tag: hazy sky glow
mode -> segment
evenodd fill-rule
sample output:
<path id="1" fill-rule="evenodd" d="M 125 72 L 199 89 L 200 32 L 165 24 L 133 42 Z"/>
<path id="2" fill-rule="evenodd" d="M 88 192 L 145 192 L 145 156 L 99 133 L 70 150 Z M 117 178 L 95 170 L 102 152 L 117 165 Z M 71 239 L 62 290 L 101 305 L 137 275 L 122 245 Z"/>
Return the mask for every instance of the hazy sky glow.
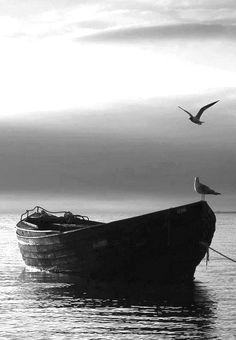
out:
<path id="1" fill-rule="evenodd" d="M 80 195 L 113 200 L 118 197 L 132 201 L 134 197 L 155 202 L 151 208 L 167 207 L 198 199 L 192 188 L 193 177 L 197 175 L 205 182 L 223 193 L 222 197 L 210 198 L 213 207 L 220 209 L 236 209 L 236 161 L 234 148 L 236 132 L 236 69 L 235 65 L 236 45 L 236 1 L 203 0 L 194 2 L 187 0 L 183 1 L 163 0 L 110 1 L 40 0 L 0 0 L 0 32 L 1 44 L 0 67 L 0 88 L 1 92 L 0 109 L 0 148 L 1 169 L 0 173 L 2 202 L 12 202 L 12 195 L 35 195 L 58 197 L 76 197 Z M 189 123 L 187 115 L 178 109 L 178 104 L 194 112 L 207 103 L 219 99 L 219 103 L 204 114 L 205 125 L 200 127 Z"/>

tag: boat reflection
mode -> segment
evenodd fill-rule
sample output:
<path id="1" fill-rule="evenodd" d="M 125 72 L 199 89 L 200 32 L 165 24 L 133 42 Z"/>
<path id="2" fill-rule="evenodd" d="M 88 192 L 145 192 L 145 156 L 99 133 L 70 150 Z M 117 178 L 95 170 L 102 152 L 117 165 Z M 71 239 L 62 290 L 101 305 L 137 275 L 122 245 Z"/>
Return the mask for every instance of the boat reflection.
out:
<path id="1" fill-rule="evenodd" d="M 85 280 L 77 276 L 58 273 L 53 273 L 38 271 L 29 271 L 24 269 L 20 275 L 19 280 L 25 283 L 38 283 L 38 285 L 34 285 L 34 289 L 39 291 L 47 290 L 48 296 L 52 295 L 52 297 L 56 295 L 64 296 L 65 292 L 75 298 L 84 297 L 89 297 L 104 300 L 117 300 L 122 299 L 130 302 L 134 301 L 145 304 L 150 303 L 152 304 L 161 302 L 163 303 L 175 305 L 191 305 L 205 303 L 215 304 L 206 288 L 201 282 L 194 282 L 187 284 L 158 285 L 150 283 L 144 282 L 110 281 L 92 280 Z"/>
<path id="2" fill-rule="evenodd" d="M 123 324 L 125 319 L 128 323 L 129 331 L 136 333 L 140 331 L 140 327 L 146 332 L 157 333 L 161 332 L 163 335 L 174 334 L 190 334 L 188 335 L 199 334 L 200 338 L 210 338 L 214 332 L 216 313 L 216 303 L 207 288 L 201 282 L 197 282 L 187 285 L 177 285 L 159 286 L 142 283 L 114 282 L 88 281 L 84 281 L 77 277 L 61 274 L 55 274 L 43 272 L 29 272 L 25 270 L 21 274 L 19 280 L 24 283 L 24 290 L 21 290 L 24 299 L 33 299 L 39 301 L 39 305 L 44 307 L 67 308 L 71 310 L 75 308 L 82 316 L 85 310 L 92 309 L 97 321 L 101 317 L 114 318 Z"/>

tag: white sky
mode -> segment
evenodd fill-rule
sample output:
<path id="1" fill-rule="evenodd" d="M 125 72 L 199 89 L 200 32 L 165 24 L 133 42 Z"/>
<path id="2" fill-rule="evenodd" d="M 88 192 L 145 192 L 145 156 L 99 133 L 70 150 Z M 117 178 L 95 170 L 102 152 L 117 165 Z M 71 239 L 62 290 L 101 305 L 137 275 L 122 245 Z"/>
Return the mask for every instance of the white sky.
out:
<path id="1" fill-rule="evenodd" d="M 223 9 L 217 1 L 197 1 L 194 6 L 187 1 L 180 1 L 177 6 L 174 1 L 92 1 L 88 2 L 66 1 L 9 1 L 0 1 L 0 30 L 1 44 L 0 67 L 0 89 L 1 93 L 0 110 L 3 116 L 22 114 L 26 112 L 60 110 L 72 108 L 96 108 L 110 103 L 167 96 L 201 93 L 214 89 L 235 87 L 236 72 L 235 63 L 235 36 L 234 27 L 231 23 L 235 13 L 235 4 L 231 1 L 225 1 Z"/>

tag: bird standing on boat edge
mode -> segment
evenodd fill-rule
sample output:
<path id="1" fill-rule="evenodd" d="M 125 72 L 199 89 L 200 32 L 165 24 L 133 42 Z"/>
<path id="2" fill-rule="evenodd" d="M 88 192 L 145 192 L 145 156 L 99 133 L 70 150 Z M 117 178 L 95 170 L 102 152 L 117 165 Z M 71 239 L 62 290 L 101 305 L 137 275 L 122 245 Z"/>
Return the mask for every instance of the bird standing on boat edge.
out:
<path id="1" fill-rule="evenodd" d="M 200 178 L 196 177 L 194 179 L 194 189 L 197 193 L 201 194 L 201 200 L 205 201 L 205 195 L 221 195 L 221 193 L 215 191 L 204 184 L 200 183 L 199 179 Z"/>
<path id="2" fill-rule="evenodd" d="M 204 111 L 208 108 L 212 106 L 218 102 L 220 101 L 218 100 L 214 102 L 213 102 L 202 107 L 194 117 L 191 113 L 179 106 L 178 107 L 182 110 L 186 112 L 190 117 L 189 119 L 194 123 L 200 125 L 205 122 L 200 121 L 200 119 Z"/>

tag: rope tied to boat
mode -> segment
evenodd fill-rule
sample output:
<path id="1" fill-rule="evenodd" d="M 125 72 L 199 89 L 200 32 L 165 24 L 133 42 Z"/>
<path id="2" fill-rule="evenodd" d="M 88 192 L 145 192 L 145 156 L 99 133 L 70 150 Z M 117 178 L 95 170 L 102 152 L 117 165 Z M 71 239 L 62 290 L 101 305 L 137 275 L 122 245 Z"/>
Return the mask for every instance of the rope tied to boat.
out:
<path id="1" fill-rule="evenodd" d="M 207 267 L 209 260 L 209 247 L 207 247 L 206 254 L 206 267 Z"/>
<path id="2" fill-rule="evenodd" d="M 206 266 L 209 260 L 209 249 L 220 255 L 225 258 L 235 263 L 236 263 L 236 260 L 235 260 L 228 256 L 209 246 L 206 242 L 202 242 L 201 240 L 200 244 L 206 247 L 207 251 L 206 262 Z"/>
<path id="3" fill-rule="evenodd" d="M 236 260 L 233 259 L 220 252 L 209 246 L 208 248 L 215 252 L 223 257 L 224 257 L 229 260 L 235 263 L 236 263 Z"/>

